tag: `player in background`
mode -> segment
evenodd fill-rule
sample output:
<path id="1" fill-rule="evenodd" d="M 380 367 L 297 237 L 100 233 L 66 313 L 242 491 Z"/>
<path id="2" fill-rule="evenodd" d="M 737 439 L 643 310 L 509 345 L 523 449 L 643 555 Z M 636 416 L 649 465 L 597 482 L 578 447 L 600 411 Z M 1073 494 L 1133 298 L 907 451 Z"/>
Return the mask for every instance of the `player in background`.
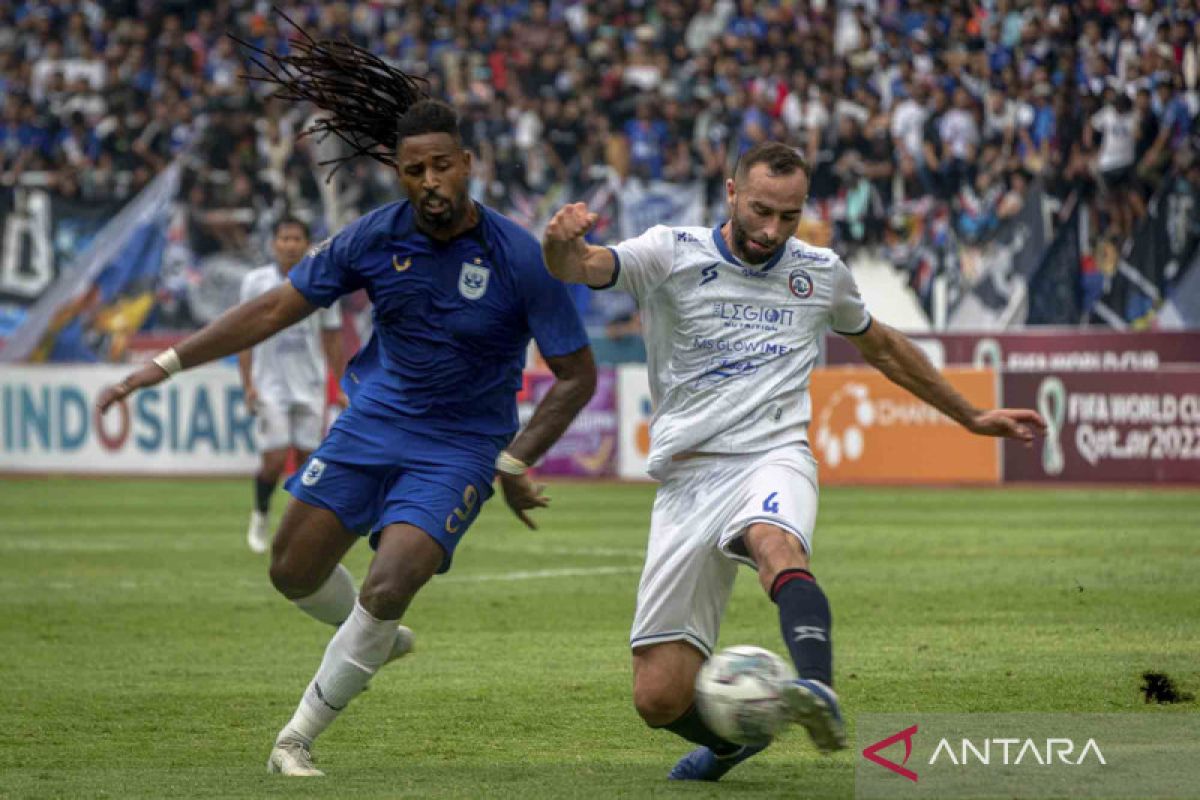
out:
<path id="1" fill-rule="evenodd" d="M 285 487 L 293 494 L 272 546 L 270 577 L 277 589 L 312 617 L 338 627 L 291 720 L 279 731 L 267 762 L 269 770 L 293 776 L 321 776 L 312 763 L 311 745 L 384 664 L 412 649 L 412 632 L 397 624 L 420 588 L 433 576 L 449 569 L 455 548 L 491 494 L 495 477 L 515 514 L 532 529 L 528 512 L 549 502 L 525 471 L 558 439 L 595 391 L 595 367 L 588 341 L 565 286 L 546 272 L 538 241 L 515 223 L 470 199 L 467 189 L 473 157 L 464 149 L 453 108 L 425 97 L 425 85 L 348 42 L 292 40 L 289 56 L 268 55 L 278 97 L 312 102 L 326 113 L 317 126 L 350 142 L 354 150 L 395 167 L 407 199 L 378 208 L 315 247 L 279 286 L 225 314 L 100 395 L 100 412 L 140 388 L 159 383 L 178 371 L 242 351 L 361 288 L 373 302 L 374 334 L 348 366 L 343 384 L 351 401 L 316 451 Z M 516 396 L 531 337 L 557 379 L 519 435 Z M 359 591 L 340 559 L 364 535 L 376 552 Z"/>
<path id="2" fill-rule="evenodd" d="M 337 307 L 322 310 L 238 355 L 239 371 L 248 410 L 257 417 L 257 442 L 261 452 L 259 469 L 254 480 L 254 504 L 247 533 L 249 548 L 256 553 L 266 553 L 271 541 L 268 519 L 270 499 L 285 468 L 289 450 L 295 448 L 298 463 L 305 463 L 323 438 L 325 423 L 326 367 L 341 384 L 344 365 L 341 343 L 341 316 Z M 272 249 L 275 262 L 247 272 L 241 284 L 240 302 L 245 303 L 281 285 L 310 247 L 309 226 L 294 217 L 283 217 L 273 227 Z M 344 392 L 339 406 L 346 407 Z"/>
<path id="3" fill-rule="evenodd" d="M 973 433 L 1031 441 L 1045 424 L 1033 410 L 980 410 L 968 403 L 903 335 L 868 315 L 851 273 L 834 252 L 794 238 L 809 186 L 808 167 L 793 147 L 767 141 L 744 153 L 726 187 L 730 219 L 715 229 L 657 226 L 612 248 L 587 245 L 583 238 L 597 218 L 581 203 L 557 211 L 544 233 L 543 250 L 550 272 L 563 281 L 628 291 L 636 298 L 642 315 L 655 413 L 651 425 L 650 474 L 661 482 L 652 512 L 650 536 L 631 637 L 635 708 L 649 726 L 665 728 L 700 746 L 675 765 L 670 778 L 713 781 L 763 748 L 737 746 L 708 729 L 693 703 L 695 676 L 713 649 L 739 561 L 756 569 L 762 586 L 778 608 L 782 634 L 800 678 L 781 689 L 796 721 L 805 727 L 819 749 L 826 752 L 847 746 L 833 678 L 830 607 L 810 568 L 817 499 L 817 465 L 806 440 L 811 411 L 807 387 L 822 336 L 828 327 L 850 339 L 872 366 Z"/>

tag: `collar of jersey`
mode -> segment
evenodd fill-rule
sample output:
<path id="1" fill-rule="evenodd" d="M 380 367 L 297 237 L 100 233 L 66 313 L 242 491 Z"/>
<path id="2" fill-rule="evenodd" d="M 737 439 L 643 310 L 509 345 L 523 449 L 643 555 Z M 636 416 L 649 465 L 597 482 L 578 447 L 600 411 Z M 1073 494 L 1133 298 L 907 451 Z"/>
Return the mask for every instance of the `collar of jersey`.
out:
<path id="1" fill-rule="evenodd" d="M 405 200 L 401 214 L 400 229 L 397 233 L 402 237 L 418 236 L 425 240 L 433 248 L 446 248 L 464 240 L 472 240 L 478 243 L 486 253 L 490 253 L 491 249 L 487 242 L 485 231 L 487 209 L 483 204 L 471 198 L 471 202 L 475 205 L 480 218 L 476 226 L 445 242 L 432 238 L 415 225 L 415 209 L 410 201 Z"/>
<path id="2" fill-rule="evenodd" d="M 756 269 L 761 272 L 767 272 L 774 268 L 784 256 L 786 249 L 786 244 L 764 265 L 760 268 L 753 265 L 744 264 L 729 249 L 721 233 L 721 229 L 727 220 L 720 223 L 714 228 L 712 233 L 715 244 L 722 256 L 731 263 L 747 269 Z"/>

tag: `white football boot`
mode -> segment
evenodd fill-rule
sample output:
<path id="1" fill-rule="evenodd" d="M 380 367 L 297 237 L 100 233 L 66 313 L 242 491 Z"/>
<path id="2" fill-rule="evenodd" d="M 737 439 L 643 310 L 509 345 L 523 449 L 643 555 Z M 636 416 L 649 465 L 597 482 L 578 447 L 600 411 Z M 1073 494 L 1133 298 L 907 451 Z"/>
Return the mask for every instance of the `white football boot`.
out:
<path id="1" fill-rule="evenodd" d="M 257 554 L 266 553 L 270 546 L 272 538 L 269 528 L 268 514 L 257 510 L 252 510 L 247 533 L 247 542 L 251 551 Z"/>
<path id="2" fill-rule="evenodd" d="M 396 638 L 385 664 L 390 663 L 412 652 L 415 644 L 415 638 L 412 630 L 406 626 L 398 624 Z"/>
<path id="3" fill-rule="evenodd" d="M 323 772 L 315 767 L 309 747 L 301 742 L 293 740 L 276 742 L 270 754 L 267 766 L 269 773 L 295 777 L 318 777 L 325 776 Z"/>

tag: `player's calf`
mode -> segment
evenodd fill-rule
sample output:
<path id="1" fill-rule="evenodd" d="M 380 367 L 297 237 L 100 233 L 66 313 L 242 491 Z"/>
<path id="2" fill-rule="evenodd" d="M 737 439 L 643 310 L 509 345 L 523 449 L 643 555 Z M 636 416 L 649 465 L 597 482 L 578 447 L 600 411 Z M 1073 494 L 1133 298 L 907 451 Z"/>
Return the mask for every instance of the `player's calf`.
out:
<path id="1" fill-rule="evenodd" d="M 696 677 L 705 657 L 699 650 L 684 641 L 670 641 L 637 649 L 634 654 L 634 703 L 636 710 L 649 727 L 666 730 L 701 747 L 683 758 L 668 775 L 672 780 L 717 780 L 736 764 L 753 754 L 741 746 L 727 740 L 710 729 L 694 704 L 694 688 Z"/>

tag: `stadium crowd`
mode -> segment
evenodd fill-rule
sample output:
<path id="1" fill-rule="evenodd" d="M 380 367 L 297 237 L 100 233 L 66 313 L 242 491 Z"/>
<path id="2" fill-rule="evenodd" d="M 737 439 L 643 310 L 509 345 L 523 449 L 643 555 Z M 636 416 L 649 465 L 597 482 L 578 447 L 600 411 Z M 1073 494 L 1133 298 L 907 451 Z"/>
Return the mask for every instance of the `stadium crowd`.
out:
<path id="1" fill-rule="evenodd" d="M 281 9 L 317 37 L 348 37 L 428 81 L 463 111 L 465 136 L 479 154 L 476 193 L 504 210 L 513 186 L 535 194 L 563 181 L 574 189 L 608 175 L 706 181 L 712 201 L 720 201 L 723 176 L 738 153 L 766 137 L 787 140 L 803 150 L 813 170 L 811 200 L 843 244 L 870 243 L 940 209 L 966 240 L 981 237 L 1019 206 L 1023 188 L 1036 176 L 1052 195 L 1098 192 L 1112 234 L 1127 237 L 1163 174 L 1194 161 L 1200 149 L 1200 14 L 1195 1 L 914 0 L 624 1 L 461 0 L 454 2 L 283 2 Z M 185 189 L 213 249 L 243 246 L 247 225 L 289 211 L 317 218 L 324 194 L 316 143 L 294 141 L 309 112 L 266 99 L 266 89 L 238 78 L 246 66 L 227 30 L 268 49 L 284 48 L 293 30 L 262 0 L 18 0 L 0 5 L 0 183 L 37 176 L 64 195 L 82 198 L 129 196 L 197 136 L 195 171 Z M 359 210 L 394 196 L 395 188 L 366 161 L 341 175 L 339 185 Z"/>

